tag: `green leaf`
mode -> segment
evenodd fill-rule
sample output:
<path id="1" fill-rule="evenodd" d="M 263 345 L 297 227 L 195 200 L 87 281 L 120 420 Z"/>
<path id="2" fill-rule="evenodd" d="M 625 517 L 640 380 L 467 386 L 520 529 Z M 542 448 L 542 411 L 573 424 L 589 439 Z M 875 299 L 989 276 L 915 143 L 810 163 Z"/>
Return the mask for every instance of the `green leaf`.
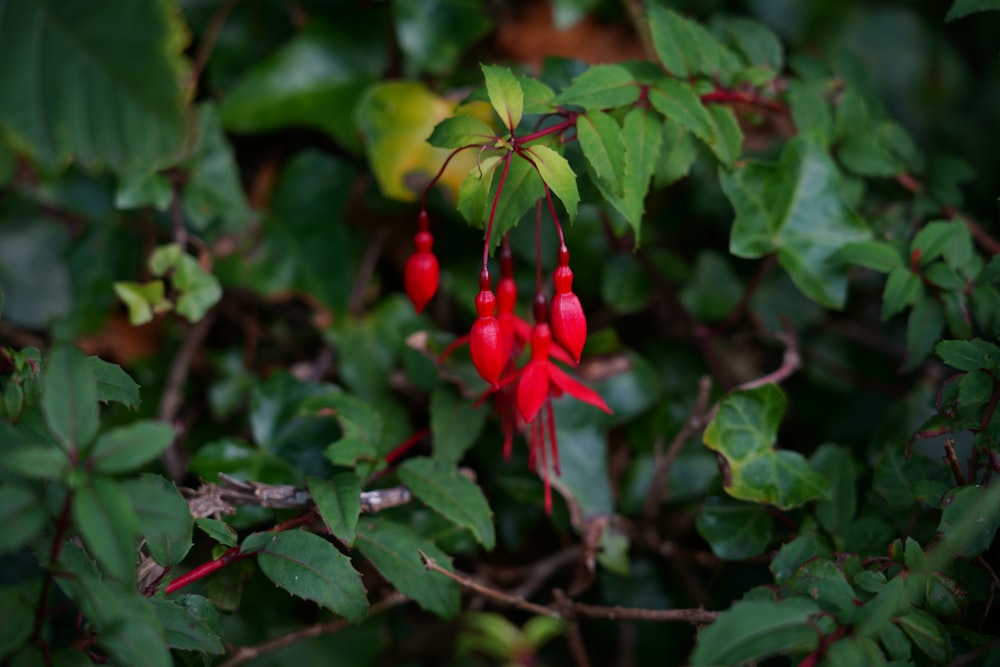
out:
<path id="1" fill-rule="evenodd" d="M 625 155 L 625 146 L 621 128 L 611 116 L 601 111 L 592 110 L 577 118 L 577 137 L 582 151 L 596 177 L 607 185 L 612 193 L 620 197 L 624 195 Z"/>
<path id="2" fill-rule="evenodd" d="M 0 221 L 0 284 L 3 288 L 5 303 L 2 315 L 6 321 L 34 329 L 46 328 L 57 318 L 67 315 L 73 306 L 73 294 L 70 274 L 65 256 L 69 238 L 66 229 L 56 223 L 31 215 L 17 216 L 7 211 Z"/>
<path id="3" fill-rule="evenodd" d="M 741 154 L 743 142 L 743 134 L 734 111 L 730 107 L 721 105 L 710 105 L 707 110 L 713 123 L 712 139 L 706 143 L 722 164 L 728 168 L 733 168 Z"/>
<path id="4" fill-rule="evenodd" d="M 503 157 L 496 155 L 486 155 L 470 170 L 463 180 L 459 190 L 456 207 L 468 223 L 477 227 L 483 227 L 487 220 L 486 216 L 491 204 L 490 193 L 498 167 L 502 169 Z"/>
<path id="5" fill-rule="evenodd" d="M 855 639 L 847 637 L 836 641 L 830 645 L 824 656 L 822 664 L 827 665 L 841 665 L 855 667 L 887 667 L 886 659 L 878 645 L 874 640 L 867 638 Z"/>
<path id="6" fill-rule="evenodd" d="M 555 94 L 549 86 L 537 79 L 518 75 L 517 78 L 520 83 L 524 93 L 524 113 L 531 114 L 544 114 L 553 112 L 555 110 L 552 104 Z"/>
<path id="7" fill-rule="evenodd" d="M 194 598 L 197 596 L 183 596 L 181 600 L 162 597 L 149 598 L 158 618 L 164 627 L 167 645 L 174 649 L 219 655 L 225 653 L 225 649 L 219 637 L 218 631 L 209 621 L 194 612 L 202 610 L 203 605 L 192 608 L 183 604 L 182 599 Z"/>
<path id="8" fill-rule="evenodd" d="M 97 439 L 88 457 L 87 464 L 94 472 L 113 475 L 133 471 L 157 457 L 173 442 L 175 436 L 174 429 L 166 423 L 149 420 L 135 422 L 106 432 Z"/>
<path id="9" fill-rule="evenodd" d="M 535 206 L 540 198 L 544 197 L 544 188 L 538 172 L 525 160 L 514 157 L 511 161 L 502 195 L 496 209 L 492 236 L 490 245 L 492 250 L 498 247 L 504 234 L 515 226 L 524 214 Z M 481 224 L 485 230 L 491 208 L 499 187 L 499 171 L 495 171 L 495 175 L 492 181 L 484 210 L 477 221 L 469 220 L 475 224 Z M 498 165 L 495 170 L 501 170 L 503 165 Z"/>
<path id="10" fill-rule="evenodd" d="M 655 109 L 671 120 L 688 130 L 707 143 L 713 141 L 713 121 L 708 111 L 690 84 L 674 79 L 667 78 L 659 81 L 655 86 L 650 88 L 648 94 L 650 102 Z"/>
<path id="11" fill-rule="evenodd" d="M 668 118 L 663 121 L 663 133 L 662 148 L 654 177 L 654 183 L 659 187 L 666 186 L 687 175 L 698 154 L 698 148 L 691 134 L 677 123 Z"/>
<path id="12" fill-rule="evenodd" d="M 22 425 L 18 426 L 4 421 L 0 421 L 0 440 L 6 449 L 0 458 L 0 468 L 30 479 L 54 479 L 61 476 L 70 463 L 69 453 Z"/>
<path id="13" fill-rule="evenodd" d="M 772 517 L 765 506 L 750 503 L 736 502 L 717 496 L 707 498 L 696 520 L 697 531 L 707 541 L 715 555 L 726 560 L 740 560 L 758 555 L 766 549 L 772 538 Z"/>
<path id="14" fill-rule="evenodd" d="M 196 258 L 184 252 L 177 243 L 159 246 L 149 257 L 149 266 L 153 275 L 161 277 L 170 274 L 171 282 L 180 295 L 176 302 L 177 312 L 192 322 L 198 322 L 218 302 L 222 295 L 222 290 L 217 277 L 203 269 Z"/>
<path id="15" fill-rule="evenodd" d="M 161 565 L 168 568 L 179 564 L 187 554 L 192 545 L 193 521 L 188 505 L 173 483 L 160 475 L 144 474 L 136 478 L 126 480 L 121 484 L 129 495 L 137 518 L 140 531 L 154 560 Z"/>
<path id="16" fill-rule="evenodd" d="M 890 623 L 892 618 L 906 612 L 911 606 L 906 592 L 904 578 L 898 576 L 892 578 L 873 599 L 869 600 L 859 611 L 855 619 L 854 627 L 856 636 L 860 638 L 876 636 Z"/>
<path id="17" fill-rule="evenodd" d="M 519 82 L 508 68 L 494 65 L 481 65 L 487 91 L 492 107 L 510 132 L 514 132 L 522 118 L 524 102 L 524 93 Z"/>
<path id="18" fill-rule="evenodd" d="M 625 189 L 627 195 L 634 193 L 640 200 L 644 200 L 649 190 L 650 180 L 656 171 L 658 162 L 661 157 L 661 147 L 663 140 L 663 124 L 656 114 L 646 108 L 635 108 L 628 112 L 623 120 L 622 131 L 626 155 L 626 176 Z M 637 229 L 636 242 L 640 239 Z"/>
<path id="19" fill-rule="evenodd" d="M 946 549 L 958 556 L 972 559 L 990 547 L 1000 526 L 1000 505 L 997 501 L 1000 493 L 995 485 L 989 487 L 975 486 L 961 487 L 943 501 L 943 510 L 938 528 L 941 538 Z"/>
<path id="20" fill-rule="evenodd" d="M 615 64 L 601 64 L 588 67 L 552 100 L 552 105 L 575 105 L 587 110 L 599 110 L 626 106 L 632 104 L 638 99 L 640 91 L 636 81 L 632 74 L 625 68 Z"/>
<path id="21" fill-rule="evenodd" d="M 648 7 L 648 15 L 654 50 L 666 70 L 678 78 L 687 78 L 700 74 L 709 76 L 716 75 L 725 75 L 739 69 L 740 63 L 734 54 L 721 44 L 718 39 L 701 25 L 657 4 L 653 4 Z"/>
<path id="22" fill-rule="evenodd" d="M 560 154 L 544 145 L 533 145 L 525 148 L 525 152 L 529 154 L 534 162 L 542 179 L 553 193 L 561 200 L 567 212 L 570 224 L 575 220 L 580 199 L 576 181 L 576 175 L 571 168 L 567 160 Z"/>
<path id="23" fill-rule="evenodd" d="M 114 206 L 118 209 L 135 209 L 150 206 L 160 211 L 166 211 L 169 207 L 173 198 L 174 190 L 169 180 L 162 174 L 153 172 L 145 173 L 131 171 L 120 175 L 118 187 L 115 193 Z"/>
<path id="24" fill-rule="evenodd" d="M 841 569 L 831 560 L 817 558 L 806 561 L 788 580 L 785 585 L 793 593 L 815 599 L 820 606 L 829 612 L 851 613 L 855 608 L 856 595 Z"/>
<path id="25" fill-rule="evenodd" d="M 861 176 L 874 177 L 889 177 L 905 171 L 905 165 L 884 146 L 870 135 L 870 134 L 853 135 L 844 140 L 838 147 L 837 156 L 843 165 L 850 171 Z"/>
<path id="26" fill-rule="evenodd" d="M 993 372 L 1000 370 L 1000 347 L 993 343 L 985 341 L 977 337 L 971 340 L 950 340 L 942 341 L 936 344 L 934 350 L 944 363 L 958 370 L 969 372 L 981 369 Z"/>
<path id="27" fill-rule="evenodd" d="M 323 538 L 299 529 L 274 534 L 258 553 L 258 562 L 262 570 L 272 582 L 290 593 L 315 602 L 329 609 L 352 623 L 359 623 L 365 620 L 368 606 L 365 589 L 358 574 L 352 567 L 349 559 Z"/>
<path id="28" fill-rule="evenodd" d="M 341 540 L 349 547 L 353 546 L 355 539 L 355 533 L 360 513 L 360 497 L 361 489 L 357 474 L 353 472 L 336 473 L 330 481 L 308 476 L 306 483 L 322 519 L 332 534 Z"/>
<path id="29" fill-rule="evenodd" d="M 441 384 L 432 392 L 430 400 L 430 432 L 433 445 L 433 457 L 445 464 L 456 465 L 472 445 L 478 440 L 489 412 L 483 407 L 474 408 L 471 401 L 464 400 L 457 392 L 445 384 Z"/>
<path id="30" fill-rule="evenodd" d="M 172 309 L 173 305 L 165 296 L 165 286 L 163 280 L 152 280 L 144 283 L 129 281 L 118 281 L 113 284 L 114 292 L 129 309 L 129 323 L 134 326 L 140 326 L 153 320 L 154 314 L 168 311 Z"/>
<path id="31" fill-rule="evenodd" d="M 140 667 L 169 667 L 174 664 L 166 645 L 162 626 L 157 619 L 155 624 L 134 620 L 126 617 L 109 626 L 98 638 L 98 645 L 103 646 L 116 664 L 125 664 Z"/>
<path id="32" fill-rule="evenodd" d="M 247 133 L 294 127 L 307 127 L 321 129 L 352 150 L 359 147 L 353 116 L 356 106 L 370 84 L 376 81 L 385 70 L 387 55 L 381 44 L 384 31 L 381 11 L 371 12 L 359 7 L 353 11 L 339 14 L 336 22 L 325 23 L 316 15 L 285 44 L 249 69 L 240 71 L 242 76 L 224 98 L 219 110 L 221 120 L 227 129 Z"/>
<path id="33" fill-rule="evenodd" d="M 815 512 L 816 518 L 821 526 L 841 544 L 843 534 L 853 522 L 857 508 L 857 499 L 856 484 L 858 473 L 857 467 L 848 449 L 844 447 L 828 443 L 820 446 L 813 454 L 810 460 L 813 467 L 829 481 L 831 491 L 829 499 L 817 501 Z"/>
<path id="34" fill-rule="evenodd" d="M 421 561 L 418 551 L 422 551 L 445 569 L 452 571 L 451 559 L 431 541 L 416 534 L 411 527 L 381 519 L 362 522 L 358 527 L 357 548 L 375 567 L 379 572 L 401 592 L 415 601 L 424 609 L 444 618 L 453 616 L 459 612 L 461 590 L 457 583 L 438 575 L 428 573 Z"/>
<path id="35" fill-rule="evenodd" d="M 922 298 L 917 301 L 909 315 L 906 334 L 907 350 L 906 360 L 903 366 L 904 371 L 914 368 L 923 361 L 932 350 L 936 342 L 940 340 L 944 322 L 944 316 L 940 302 L 932 298 Z"/>
<path id="36" fill-rule="evenodd" d="M 813 601 L 802 598 L 790 598 L 780 601 L 761 600 L 755 601 L 738 601 L 698 634 L 696 647 L 690 659 L 691 666 L 737 665 L 756 661 L 772 655 L 785 654 L 803 654 L 815 649 L 819 639 L 812 620 L 821 610 Z"/>
<path id="37" fill-rule="evenodd" d="M 10 656 L 30 638 L 34 624 L 34 612 L 33 605 L 37 603 L 38 593 L 34 590 L 29 591 L 25 586 L 6 586 L 0 589 L 0 609 L 4 610 L 4 622 L 0 627 L 0 655 Z"/>
<path id="38" fill-rule="evenodd" d="M 6 554 L 17 550 L 37 536 L 50 520 L 43 503 L 30 488 L 5 481 L 3 486 L 0 486 L 0 521 L 5 528 L 0 533 L 0 554 Z"/>
<path id="39" fill-rule="evenodd" d="M 489 551 L 495 546 L 495 536 L 492 512 L 480 488 L 472 481 L 457 471 L 454 467 L 426 457 L 417 457 L 406 460 L 399 468 L 398 473 L 400 479 L 412 493 L 432 508 L 456 524 L 469 529 L 480 543 Z"/>
<path id="40" fill-rule="evenodd" d="M 59 344 L 51 351 L 45 363 L 43 375 L 44 389 L 41 400 L 47 426 L 57 441 L 68 453 L 77 454 L 92 441 L 99 427 L 99 415 L 97 399 L 97 383 L 86 357 L 77 348 Z"/>
<path id="41" fill-rule="evenodd" d="M 823 81 L 812 81 L 808 82 L 792 79 L 788 83 L 785 95 L 791 112 L 792 118 L 799 135 L 809 135 L 821 145 L 828 146 L 833 139 L 834 133 L 834 119 L 829 102 L 824 98 L 827 91 L 827 83 Z"/>
<path id="42" fill-rule="evenodd" d="M 483 11 L 482 6 L 471 0 L 430 0 L 420 3 L 403 2 L 397 1 L 392 3 L 392 15 L 399 47 L 404 56 L 404 76 L 415 77 L 427 73 L 438 75 L 447 75 L 452 71 L 470 47 L 488 33 L 494 25 L 493 13 Z"/>
<path id="43" fill-rule="evenodd" d="M 945 19 L 947 23 L 973 13 L 992 10 L 1000 10 L 1000 0 L 955 0 L 948 12 Z"/>
<path id="44" fill-rule="evenodd" d="M 90 356 L 87 360 L 91 370 L 97 382 L 97 400 L 104 402 L 118 402 L 133 410 L 138 410 L 140 405 L 139 385 L 119 365 L 105 361 L 95 356 Z"/>
<path id="45" fill-rule="evenodd" d="M 125 487 L 117 482 L 105 478 L 94 477 L 76 491 L 72 508 L 72 518 L 79 531 L 88 550 L 95 558 L 107 575 L 126 584 L 134 582 L 136 574 L 135 559 L 140 532 L 137 517 Z"/>
<path id="46" fill-rule="evenodd" d="M 198 527 L 212 539 L 224 546 L 229 547 L 233 547 L 239 545 L 238 535 L 236 531 L 227 523 L 221 520 L 208 518 L 199 518 L 194 521 Z"/>
<path id="47" fill-rule="evenodd" d="M 886 321 L 894 315 L 916 302 L 923 292 L 923 284 L 919 275 L 911 271 L 908 266 L 902 266 L 891 270 L 884 289 L 881 316 L 882 321 Z"/>
<path id="48" fill-rule="evenodd" d="M 730 243 L 730 251 L 739 257 L 754 258 L 776 251 L 778 259 L 802 292 L 821 305 L 841 309 L 846 299 L 847 269 L 833 257 L 845 244 L 867 240 L 871 234 L 865 224 L 845 207 L 839 195 L 837 169 L 821 146 L 813 142 L 797 138 L 790 141 L 784 150 L 779 165 L 749 164 L 730 173 L 719 170 L 720 183 L 736 212 Z"/>
<path id="49" fill-rule="evenodd" d="M 41 0 L 3 0 L 0 4 L 0 62 L 22 64 L 8 71 L 0 83 L 0 118 L 17 145 L 51 166 L 74 158 L 90 168 L 108 165 L 120 171 L 161 167 L 172 163 L 181 153 L 185 139 L 184 92 L 181 85 L 188 77 L 181 55 L 185 46 L 184 29 L 179 15 L 167 3 L 142 0 L 68 0 L 57 2 Z M 120 25 L 127 18 L 128 30 L 107 28 Z"/>
<path id="50" fill-rule="evenodd" d="M 898 269 L 906 269 L 903 258 L 898 250 L 888 243 L 880 241 L 870 240 L 844 245 L 836 254 L 836 258 L 841 261 L 875 270 L 884 273 L 890 273 Z"/>
<path id="51" fill-rule="evenodd" d="M 773 449 L 779 424 L 785 410 L 786 400 L 780 388 L 773 384 L 767 384 L 755 389 L 733 392 L 722 399 L 716 414 L 706 429 L 703 436 L 705 445 L 723 457 L 727 463 L 722 473 L 725 491 L 734 498 L 772 504 L 782 509 L 800 506 L 809 500 L 829 498 L 830 485 L 824 477 L 811 468 L 803 456 L 797 452 Z"/>
<path id="52" fill-rule="evenodd" d="M 913 643 L 936 664 L 946 664 L 951 654 L 951 647 L 947 631 L 938 620 L 923 610 L 915 608 L 894 620 L 900 626 Z"/>
<path id="53" fill-rule="evenodd" d="M 724 38 L 735 51 L 744 58 L 747 65 L 767 68 L 777 73 L 782 71 L 784 64 L 784 56 L 782 44 L 777 36 L 771 29 L 759 22 L 742 17 L 728 16 L 721 16 L 713 20 L 712 25 Z"/>
<path id="54" fill-rule="evenodd" d="M 467 115 L 458 115 L 446 119 L 437 124 L 431 134 L 427 139 L 428 143 L 439 148 L 457 148 L 473 144 L 493 144 L 497 135 L 490 126 L 478 119 Z"/>

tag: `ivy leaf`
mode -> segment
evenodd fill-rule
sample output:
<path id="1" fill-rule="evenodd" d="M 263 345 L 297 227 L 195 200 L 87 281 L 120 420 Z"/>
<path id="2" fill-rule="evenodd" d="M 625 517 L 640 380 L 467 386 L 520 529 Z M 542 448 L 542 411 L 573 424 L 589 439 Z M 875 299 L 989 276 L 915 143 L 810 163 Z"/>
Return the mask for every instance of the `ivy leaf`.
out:
<path id="1" fill-rule="evenodd" d="M 621 128 L 611 116 L 601 111 L 592 110 L 577 118 L 577 135 L 580 147 L 584 155 L 597 178 L 609 187 L 611 192 L 620 197 L 624 195 L 625 155 L 625 146 Z"/>
<path id="2" fill-rule="evenodd" d="M 671 120 L 688 130 L 707 143 L 713 140 L 713 121 L 705 107 L 690 85 L 684 82 L 667 78 L 661 80 L 653 87 L 649 89 L 649 100 L 653 107 L 667 118 Z"/>
<path id="3" fill-rule="evenodd" d="M 722 399 L 718 411 L 703 435 L 705 446 L 721 455 L 726 463 L 723 473 L 725 491 L 732 497 L 755 502 L 772 504 L 781 509 L 788 509 L 799 506 L 810 500 L 829 497 L 830 489 L 828 481 L 811 467 L 802 455 L 793 451 L 773 449 L 779 425 L 786 406 L 786 399 L 780 388 L 773 384 L 767 384 L 755 389 L 733 392 Z"/>
<path id="4" fill-rule="evenodd" d="M 432 392 L 430 402 L 430 431 L 433 444 L 433 457 L 445 464 L 456 465 L 468 449 L 478 438 L 484 426 L 488 413 L 484 408 L 472 409 L 471 404 L 446 384 L 441 384 Z"/>
<path id="5" fill-rule="evenodd" d="M 118 365 L 101 359 L 95 355 L 87 358 L 88 363 L 97 383 L 97 400 L 104 402 L 118 402 L 133 410 L 139 410 L 140 404 L 139 385 L 133 380 L 131 376 Z"/>
<path id="6" fill-rule="evenodd" d="M 418 552 L 422 551 L 443 567 L 451 571 L 451 559 L 431 541 L 416 534 L 412 528 L 382 519 L 364 521 L 359 527 L 357 535 L 357 548 L 378 570 L 389 581 L 401 592 L 415 601 L 424 609 L 432 612 L 445 619 L 459 612 L 461 591 L 458 583 L 442 577 L 430 576 L 422 563 Z"/>
<path id="7" fill-rule="evenodd" d="M 308 476 L 306 481 L 309 491 L 324 522 L 332 534 L 341 540 L 349 547 L 353 547 L 360 510 L 360 483 L 357 475 L 353 472 L 336 473 L 330 481 Z"/>
<path id="8" fill-rule="evenodd" d="M 398 472 L 400 480 L 409 488 L 411 492 L 429 506 L 456 524 L 469 529 L 477 540 L 488 550 L 496 546 L 492 512 L 480 488 L 473 482 L 461 474 L 453 467 L 427 457 L 410 458 L 400 466 Z"/>
<path id="9" fill-rule="evenodd" d="M 87 358 L 77 348 L 60 345 L 53 349 L 46 360 L 43 377 L 42 409 L 49 429 L 61 446 L 68 452 L 77 453 L 92 441 L 99 427 L 99 416 L 97 398 L 97 384 Z"/>
<path id="10" fill-rule="evenodd" d="M 1 0 L 0 5 L 0 62 L 22 64 L 7 71 L 0 81 L 0 121 L 20 146 L 51 166 L 74 158 L 90 168 L 108 165 L 120 171 L 157 168 L 171 164 L 182 152 L 185 140 L 185 111 L 182 84 L 188 77 L 181 54 L 186 44 L 181 18 L 167 3 L 142 0 L 62 0 L 58 3 L 41 0 Z M 121 26 L 126 16 L 128 29 L 107 29 L 111 26 Z"/>
<path id="11" fill-rule="evenodd" d="M 552 100 L 552 105 L 574 105 L 589 110 L 598 110 L 626 106 L 632 104 L 638 99 L 640 91 L 634 76 L 622 66 L 612 64 L 592 65 L 578 76 Z"/>
<path id="12" fill-rule="evenodd" d="M 819 639 L 812 619 L 822 611 L 813 601 L 803 598 L 794 597 L 778 601 L 767 600 L 739 601 L 698 634 L 696 647 L 689 662 L 693 666 L 735 665 L 754 662 L 775 654 L 805 654 L 815 649 Z"/>
<path id="13" fill-rule="evenodd" d="M 738 58 L 713 35 L 701 25 L 657 4 L 651 4 L 648 8 L 648 15 L 654 50 L 666 70 L 678 78 L 688 78 L 698 74 L 707 75 L 727 75 L 739 69 L 740 65 Z"/>
<path id="14" fill-rule="evenodd" d="M 532 158 L 542 179 L 553 193 L 561 200 L 568 214 L 570 223 L 575 220 L 580 199 L 576 181 L 576 175 L 565 158 L 555 151 L 545 145 L 533 145 L 524 149 Z"/>
<path id="15" fill-rule="evenodd" d="M 832 308 L 841 308 L 846 300 L 847 268 L 835 260 L 834 255 L 845 244 L 867 240 L 870 236 L 867 225 L 844 206 L 838 190 L 839 172 L 824 149 L 813 141 L 795 137 L 785 148 L 778 165 L 749 164 L 729 173 L 720 169 L 720 182 L 736 213 L 730 241 L 730 251 L 739 257 L 754 258 L 773 252 L 801 291 L 819 304 Z"/>
<path id="16" fill-rule="evenodd" d="M 180 294 L 176 302 L 177 312 L 191 322 L 198 322 L 218 302 L 222 295 L 222 290 L 217 278 L 202 268 L 197 259 L 186 253 L 176 242 L 158 247 L 149 257 L 149 269 L 154 276 L 162 277 L 170 274 L 172 284 Z"/>
<path id="17" fill-rule="evenodd" d="M 440 148 L 454 149 L 473 144 L 493 143 L 497 135 L 490 126 L 476 118 L 466 115 L 458 115 L 445 119 L 436 125 L 427 140 L 431 145 Z"/>
<path id="18" fill-rule="evenodd" d="M 124 486 L 110 479 L 94 477 L 76 491 L 72 508 L 73 522 L 79 529 L 87 548 L 108 575 L 126 584 L 134 583 L 136 546 L 139 536 L 138 521 L 129 496 Z"/>
<path id="19" fill-rule="evenodd" d="M 282 532 L 265 541 L 262 549 L 257 552 L 258 562 L 263 572 L 277 585 L 290 593 L 315 602 L 333 611 L 352 623 L 359 623 L 366 619 L 368 604 L 364 587 L 358 574 L 351 565 L 350 559 L 325 540 L 317 535 L 297 529 Z"/>
<path id="20" fill-rule="evenodd" d="M 707 498 L 696 520 L 696 527 L 699 534 L 707 540 L 712 551 L 718 557 L 729 560 L 738 560 L 756 556 L 763 552 L 772 539 L 772 518 L 766 507 L 756 504 L 734 501 L 716 496 Z"/>
<path id="21" fill-rule="evenodd" d="M 152 280 L 144 283 L 129 281 L 118 281 L 113 284 L 114 292 L 128 308 L 130 325 L 139 326 L 153 321 L 154 314 L 170 311 L 174 305 L 165 297 L 165 286 L 163 280 Z"/>
<path id="22" fill-rule="evenodd" d="M 154 560 L 165 567 L 175 566 L 186 556 L 192 545 L 193 521 L 188 505 L 173 483 L 160 475 L 152 474 L 144 474 L 136 478 L 126 480 L 121 484 L 130 497 L 137 518 L 140 531 Z"/>
<path id="23" fill-rule="evenodd" d="M 486 89 L 492 106 L 510 132 L 514 132 L 522 118 L 524 103 L 524 93 L 518 80 L 512 73 L 509 68 L 491 65 L 481 65 L 485 80 Z"/>
<path id="24" fill-rule="evenodd" d="M 144 420 L 110 430 L 102 434 L 95 443 L 88 458 L 88 464 L 94 472 L 105 474 L 118 474 L 132 471 L 157 457 L 173 442 L 175 435 L 173 428 L 166 423 L 149 420 Z"/>

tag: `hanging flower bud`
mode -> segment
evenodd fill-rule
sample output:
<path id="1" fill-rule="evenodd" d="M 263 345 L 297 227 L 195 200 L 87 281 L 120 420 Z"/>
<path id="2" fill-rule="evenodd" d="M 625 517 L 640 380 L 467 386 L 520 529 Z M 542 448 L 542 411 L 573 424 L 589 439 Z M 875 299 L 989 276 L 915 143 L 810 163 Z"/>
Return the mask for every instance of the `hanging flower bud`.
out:
<path id="1" fill-rule="evenodd" d="M 490 278 L 488 270 L 484 266 L 480 278 L 480 291 L 475 301 L 478 318 L 472 328 L 469 341 L 471 358 L 476 369 L 482 378 L 494 387 L 498 385 L 500 375 L 507 360 L 504 354 L 504 342 L 500 323 L 494 315 L 496 304 L 496 298 L 490 288 Z"/>
<path id="2" fill-rule="evenodd" d="M 431 233 L 425 230 L 419 230 L 414 238 L 415 251 L 409 258 L 406 265 L 404 279 L 406 292 L 418 313 L 420 313 L 435 294 L 439 284 L 439 264 L 437 258 L 431 251 L 433 240 Z"/>
<path id="3" fill-rule="evenodd" d="M 564 245 L 559 251 L 558 264 L 553 276 L 555 288 L 551 306 L 551 327 L 554 338 L 570 355 L 578 363 L 586 341 L 587 331 L 586 319 L 579 299 L 572 291 L 573 272 L 569 267 L 569 252 Z"/>

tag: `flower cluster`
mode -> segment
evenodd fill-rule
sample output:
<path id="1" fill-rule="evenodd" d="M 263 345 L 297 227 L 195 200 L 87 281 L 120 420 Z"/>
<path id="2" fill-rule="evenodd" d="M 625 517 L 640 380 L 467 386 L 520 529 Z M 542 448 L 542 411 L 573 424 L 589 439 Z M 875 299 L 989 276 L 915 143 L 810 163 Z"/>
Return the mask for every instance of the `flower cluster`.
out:
<path id="1" fill-rule="evenodd" d="M 581 302 L 572 289 L 573 273 L 569 265 L 570 256 L 547 188 L 547 199 L 559 237 L 557 265 L 552 277 L 554 292 L 550 308 L 542 288 L 541 261 L 538 257 L 537 284 L 532 306 L 533 324 L 528 324 L 515 313 L 518 291 L 513 274 L 513 260 L 507 237 L 503 237 L 499 251 L 500 277 L 495 294 L 487 262 L 492 220 L 488 223 L 475 306 L 477 317 L 468 333 L 447 348 L 441 358 L 447 357 L 459 344 L 468 343 L 472 361 L 479 374 L 490 386 L 479 403 L 493 397 L 503 430 L 505 459 L 510 456 L 515 432 L 526 433 L 529 444 L 529 466 L 541 473 L 544 483 L 546 513 L 552 507 L 550 471 L 560 475 L 558 446 L 552 400 L 566 394 L 609 413 L 610 409 L 598 394 L 566 373 L 555 361 L 571 366 L 579 363 L 587 335 L 587 325 Z M 414 252 L 406 266 L 406 290 L 417 311 L 422 311 L 438 287 L 439 265 L 431 250 L 432 239 L 427 227 L 427 213 L 421 210 Z M 531 349 L 528 360 L 520 369 L 517 365 L 525 348 Z M 540 200 L 536 224 L 541 225 L 541 204 Z M 536 249 L 540 254 L 540 243 L 536 242 Z"/>

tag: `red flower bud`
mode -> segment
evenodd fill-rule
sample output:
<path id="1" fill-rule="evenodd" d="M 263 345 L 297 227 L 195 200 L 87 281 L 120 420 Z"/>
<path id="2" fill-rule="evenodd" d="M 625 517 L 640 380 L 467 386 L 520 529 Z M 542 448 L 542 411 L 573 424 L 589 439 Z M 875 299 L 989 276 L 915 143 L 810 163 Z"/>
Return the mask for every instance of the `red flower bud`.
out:
<path id="1" fill-rule="evenodd" d="M 417 312 L 420 313 L 435 294 L 439 284 L 439 262 L 431 250 L 433 243 L 433 237 L 427 230 L 421 230 L 414 236 L 415 251 L 408 260 L 405 269 L 404 281 L 406 291 Z"/>
<path id="2" fill-rule="evenodd" d="M 587 331 L 586 319 L 579 299 L 572 291 L 573 271 L 568 267 L 569 252 L 564 247 L 559 250 L 559 263 L 554 273 L 555 294 L 551 305 L 551 328 L 555 339 L 578 363 L 586 341 Z"/>
<path id="3" fill-rule="evenodd" d="M 483 379 L 494 387 L 498 385 L 500 375 L 506 362 L 504 340 L 500 323 L 494 315 L 496 304 L 496 298 L 490 289 L 490 280 L 488 271 L 484 268 L 480 280 L 480 291 L 475 301 L 478 318 L 472 328 L 469 341 L 471 358 L 477 371 Z"/>

